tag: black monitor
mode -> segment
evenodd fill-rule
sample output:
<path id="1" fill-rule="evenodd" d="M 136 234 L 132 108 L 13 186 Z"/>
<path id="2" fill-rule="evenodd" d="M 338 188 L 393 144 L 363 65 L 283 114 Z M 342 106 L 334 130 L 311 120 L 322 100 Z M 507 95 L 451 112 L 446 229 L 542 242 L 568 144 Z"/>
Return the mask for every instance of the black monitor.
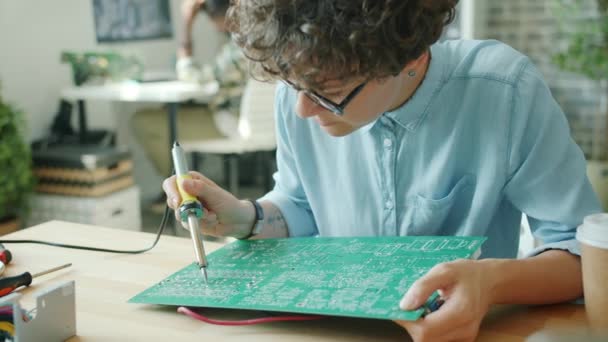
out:
<path id="1" fill-rule="evenodd" d="M 170 7 L 169 0 L 93 0 L 93 7 L 97 42 L 121 42 L 138 40 L 159 39 L 163 39 L 172 38 L 172 28 Z"/>

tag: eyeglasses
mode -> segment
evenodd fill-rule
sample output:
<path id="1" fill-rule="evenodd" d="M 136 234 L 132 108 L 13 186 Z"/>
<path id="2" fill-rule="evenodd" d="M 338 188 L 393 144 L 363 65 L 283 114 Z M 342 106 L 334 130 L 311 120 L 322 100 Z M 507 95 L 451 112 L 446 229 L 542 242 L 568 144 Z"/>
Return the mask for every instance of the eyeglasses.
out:
<path id="1" fill-rule="evenodd" d="M 309 90 L 305 90 L 297 86 L 288 80 L 283 81 L 297 91 L 303 92 L 307 97 L 317 104 L 339 116 L 343 116 L 345 109 L 352 100 L 365 86 L 367 82 L 364 82 L 355 88 L 338 104 L 327 98 L 313 91 Z"/>

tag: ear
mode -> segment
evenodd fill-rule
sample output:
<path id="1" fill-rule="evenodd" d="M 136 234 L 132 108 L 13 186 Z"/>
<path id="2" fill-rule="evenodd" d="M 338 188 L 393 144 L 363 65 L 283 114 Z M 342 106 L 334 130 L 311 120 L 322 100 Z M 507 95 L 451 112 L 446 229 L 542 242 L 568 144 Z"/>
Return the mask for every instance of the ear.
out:
<path id="1" fill-rule="evenodd" d="M 430 51 L 428 50 L 427 50 L 416 59 L 406 64 L 402 70 L 402 72 L 408 72 L 411 70 L 418 70 L 422 65 L 428 61 L 430 55 Z"/>

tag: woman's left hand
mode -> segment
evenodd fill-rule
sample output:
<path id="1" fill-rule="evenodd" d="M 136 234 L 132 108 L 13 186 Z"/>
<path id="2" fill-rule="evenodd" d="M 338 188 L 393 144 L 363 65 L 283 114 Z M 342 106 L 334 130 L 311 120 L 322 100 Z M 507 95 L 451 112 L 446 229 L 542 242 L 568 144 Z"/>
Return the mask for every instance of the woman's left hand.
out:
<path id="1" fill-rule="evenodd" d="M 473 341 L 477 336 L 480 324 L 492 303 L 492 278 L 485 262 L 473 260 L 458 260 L 437 265 L 412 285 L 400 303 L 400 307 L 405 310 L 413 310 L 423 305 L 433 292 L 439 291 L 445 303 L 437 310 L 416 321 L 395 321 L 408 331 L 414 341 L 418 342 L 431 341 Z"/>

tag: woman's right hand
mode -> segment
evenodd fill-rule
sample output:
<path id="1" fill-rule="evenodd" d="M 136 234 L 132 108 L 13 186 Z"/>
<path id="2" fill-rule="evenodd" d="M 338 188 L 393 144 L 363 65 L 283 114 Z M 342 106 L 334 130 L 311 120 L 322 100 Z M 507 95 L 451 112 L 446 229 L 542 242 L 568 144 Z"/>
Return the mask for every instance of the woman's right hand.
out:
<path id="1" fill-rule="evenodd" d="M 212 181 L 200 173 L 192 171 L 189 173 L 192 178 L 183 180 L 182 188 L 188 193 L 198 198 L 204 208 L 203 217 L 200 222 L 203 234 L 220 237 L 229 236 L 240 238 L 248 235 L 253 227 L 255 218 L 255 210 L 250 202 L 240 200 L 230 193 L 220 187 Z M 177 188 L 177 180 L 176 176 L 172 176 L 164 180 L 162 187 L 167 197 L 167 205 L 174 210 L 178 221 L 182 221 L 179 215 L 179 206 L 181 202 L 181 197 Z"/>

